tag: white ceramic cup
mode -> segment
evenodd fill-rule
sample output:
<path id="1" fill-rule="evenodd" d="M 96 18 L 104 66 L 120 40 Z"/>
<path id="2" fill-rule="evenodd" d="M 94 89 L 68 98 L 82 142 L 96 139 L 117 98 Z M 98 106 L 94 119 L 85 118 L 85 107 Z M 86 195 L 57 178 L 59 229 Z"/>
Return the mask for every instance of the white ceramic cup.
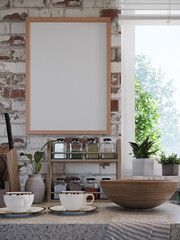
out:
<path id="1" fill-rule="evenodd" d="M 34 193 L 30 192 L 5 192 L 4 195 L 4 200 L 5 204 L 7 207 L 9 212 L 18 213 L 27 212 L 30 208 L 33 202 L 34 198 Z"/>
<path id="2" fill-rule="evenodd" d="M 86 193 L 85 191 L 62 191 L 59 195 L 60 201 L 65 210 L 70 211 L 77 211 L 81 209 L 87 205 L 89 205 L 93 203 L 94 199 L 94 195 L 90 193 Z M 87 202 L 87 199 L 90 195 L 92 198 L 93 199 L 89 202 Z"/>

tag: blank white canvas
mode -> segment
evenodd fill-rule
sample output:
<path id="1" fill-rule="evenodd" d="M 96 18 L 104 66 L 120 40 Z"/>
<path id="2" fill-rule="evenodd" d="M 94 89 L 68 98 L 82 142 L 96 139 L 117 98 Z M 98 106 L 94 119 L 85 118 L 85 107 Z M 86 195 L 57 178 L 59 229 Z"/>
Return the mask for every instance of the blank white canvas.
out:
<path id="1" fill-rule="evenodd" d="M 31 89 L 30 93 L 31 119 L 31 130 L 107 130 L 107 42 L 106 23 L 90 22 L 86 23 L 72 22 L 31 22 L 31 28 L 30 39 L 31 45 L 30 56 L 31 58 L 30 63 Z"/>

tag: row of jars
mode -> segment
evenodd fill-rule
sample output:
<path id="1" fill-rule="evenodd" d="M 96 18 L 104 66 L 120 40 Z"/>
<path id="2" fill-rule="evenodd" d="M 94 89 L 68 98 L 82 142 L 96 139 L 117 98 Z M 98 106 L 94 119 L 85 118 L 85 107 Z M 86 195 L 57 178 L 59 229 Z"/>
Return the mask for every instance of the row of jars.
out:
<path id="1" fill-rule="evenodd" d="M 95 178 L 86 178 L 86 180 L 84 184 L 82 182 L 80 178 L 76 177 L 73 177 L 70 182 L 66 183 L 65 178 L 57 178 L 57 181 L 53 183 L 53 189 L 52 189 L 54 193 L 53 196 L 54 199 L 59 199 L 59 193 L 62 191 L 80 191 L 93 192 L 93 194 L 95 198 L 96 199 L 100 198 L 101 199 L 107 199 L 107 197 L 103 192 L 102 194 L 102 189 L 100 185 L 96 180 Z M 110 178 L 102 178 L 102 180 L 110 180 Z M 98 193 L 99 192 L 101 193 Z"/>
<path id="2" fill-rule="evenodd" d="M 114 142 L 109 138 L 105 138 L 101 144 L 98 143 L 95 138 L 88 138 L 87 144 L 86 144 L 85 148 L 85 152 L 88 152 L 88 154 L 85 154 L 85 158 L 90 159 L 99 159 L 100 157 L 103 159 L 111 159 L 115 158 L 115 154 L 112 152 L 116 152 L 116 147 Z M 73 138 L 71 143 L 69 145 L 69 152 L 72 152 L 69 156 L 70 159 L 82 159 L 84 155 L 80 153 L 83 152 L 83 144 L 81 143 L 79 138 Z M 63 138 L 60 138 L 55 141 L 53 141 L 52 147 L 52 151 L 55 152 L 67 152 L 68 146 L 68 145 Z M 68 158 L 66 153 L 62 154 L 55 154 L 57 153 L 53 154 L 53 158 L 58 159 L 64 159 Z M 103 154 L 98 154 L 99 151 L 103 152 L 107 152 Z M 96 153 L 91 153 L 91 152 L 95 152 Z"/>

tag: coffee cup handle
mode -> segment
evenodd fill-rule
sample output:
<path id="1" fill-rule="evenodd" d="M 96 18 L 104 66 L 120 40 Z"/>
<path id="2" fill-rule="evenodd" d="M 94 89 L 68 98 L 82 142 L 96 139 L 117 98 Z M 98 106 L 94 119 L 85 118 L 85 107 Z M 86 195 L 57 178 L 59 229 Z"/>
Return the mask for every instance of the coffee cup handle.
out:
<path id="1" fill-rule="evenodd" d="M 89 193 L 85 196 L 87 196 L 86 200 L 86 204 L 89 205 L 93 203 L 94 199 L 94 195 L 91 193 Z M 88 196 L 92 196 L 92 198 L 91 202 L 87 202 L 87 200 Z"/>

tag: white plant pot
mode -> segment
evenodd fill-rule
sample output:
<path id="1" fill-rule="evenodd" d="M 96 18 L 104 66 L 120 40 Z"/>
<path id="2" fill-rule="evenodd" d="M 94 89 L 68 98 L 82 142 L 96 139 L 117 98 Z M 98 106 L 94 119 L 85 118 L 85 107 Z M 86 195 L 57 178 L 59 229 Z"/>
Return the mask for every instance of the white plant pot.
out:
<path id="1" fill-rule="evenodd" d="M 41 203 L 43 200 L 44 195 L 45 191 L 45 185 L 41 174 L 31 174 L 33 175 L 29 175 L 29 177 L 26 182 L 25 187 L 25 191 L 32 192 L 34 193 L 34 199 L 33 203 Z"/>
<path id="2" fill-rule="evenodd" d="M 132 162 L 132 175 L 135 176 L 150 176 L 154 175 L 154 158 L 141 158 L 137 159 L 133 159 Z"/>

